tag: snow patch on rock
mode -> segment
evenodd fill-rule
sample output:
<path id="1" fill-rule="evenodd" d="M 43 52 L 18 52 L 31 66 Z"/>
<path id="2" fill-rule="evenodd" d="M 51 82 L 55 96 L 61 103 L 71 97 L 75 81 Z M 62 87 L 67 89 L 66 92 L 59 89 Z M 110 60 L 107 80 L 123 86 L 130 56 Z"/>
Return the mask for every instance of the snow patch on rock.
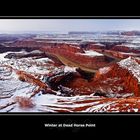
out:
<path id="1" fill-rule="evenodd" d="M 67 72 L 76 72 L 76 67 L 73 67 L 65 66 L 64 70 L 65 74 Z"/>
<path id="2" fill-rule="evenodd" d="M 100 74 L 105 74 L 109 71 L 110 71 L 111 68 L 109 67 L 103 67 L 105 68 L 100 68 L 99 71 Z"/>
<path id="3" fill-rule="evenodd" d="M 84 52 L 86 53 L 76 53 L 78 54 L 92 57 L 99 56 L 103 56 L 103 54 L 97 52 L 92 50 L 88 50 L 86 51 Z"/>
<path id="4" fill-rule="evenodd" d="M 136 60 L 131 57 L 127 57 L 129 58 L 123 60 L 119 62 L 118 63 L 120 67 L 127 69 L 137 78 L 140 83 L 140 65 L 135 61 Z"/>

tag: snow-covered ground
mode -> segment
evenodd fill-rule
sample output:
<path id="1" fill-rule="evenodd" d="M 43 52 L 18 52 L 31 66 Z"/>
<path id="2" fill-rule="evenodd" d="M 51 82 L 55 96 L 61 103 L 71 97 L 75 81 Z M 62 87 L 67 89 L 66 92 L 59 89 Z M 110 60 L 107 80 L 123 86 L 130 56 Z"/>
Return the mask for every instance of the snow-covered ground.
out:
<path id="1" fill-rule="evenodd" d="M 109 67 L 103 67 L 105 68 L 100 68 L 99 71 L 100 74 L 104 74 L 111 70 L 111 68 Z"/>
<path id="2" fill-rule="evenodd" d="M 78 54 L 87 56 L 92 57 L 99 56 L 103 56 L 103 54 L 97 52 L 92 50 L 88 50 L 83 53 L 76 53 Z"/>
<path id="3" fill-rule="evenodd" d="M 10 69 L 5 72 L 5 69 L 1 67 L 0 71 L 4 78 L 5 76 L 5 80 L 0 80 L 0 86 L 1 84 L 0 91 L 0 112 L 42 112 L 56 112 L 60 110 L 69 111 L 75 108 L 86 106 L 94 104 L 95 103 L 89 103 L 73 104 L 73 103 L 78 101 L 78 102 L 86 100 L 92 100 L 97 98 L 95 96 L 93 99 L 93 95 L 78 96 L 70 97 L 63 97 L 58 95 L 44 94 L 40 91 L 33 97 L 32 96 L 31 101 L 33 105 L 32 107 L 26 107 L 20 106 L 19 102 L 14 102 L 18 99 L 23 98 L 29 98 L 32 93 L 36 90 L 36 86 L 29 83 L 20 81 L 14 71 L 11 73 Z M 8 97 L 6 98 L 1 98 L 3 97 Z"/>
<path id="4" fill-rule="evenodd" d="M 64 72 L 76 72 L 76 67 L 72 67 L 66 66 L 64 68 Z"/>
<path id="5" fill-rule="evenodd" d="M 91 56 L 95 57 L 93 56 L 102 56 L 104 55 L 95 51 L 89 50 L 87 51 L 85 51 L 85 55 Z M 83 53 L 83 55 L 84 55 L 84 54 Z"/>
<path id="6" fill-rule="evenodd" d="M 121 67 L 129 70 L 138 80 L 140 83 L 140 66 L 132 57 L 128 57 L 128 58 L 123 60 L 118 63 Z"/>
<path id="7" fill-rule="evenodd" d="M 140 55 L 140 54 L 132 53 L 133 52 L 128 53 L 124 52 L 118 52 L 125 55 L 135 56 Z"/>
<path id="8" fill-rule="evenodd" d="M 8 54 L 8 52 L 1 55 L 0 65 L 1 63 L 0 72 L 0 79 L 1 77 L 0 84 L 0 112 L 51 112 L 59 112 L 59 110 L 72 112 L 73 109 L 87 106 L 91 106 L 98 102 L 94 101 L 96 102 L 84 103 L 75 103 L 77 102 L 81 102 L 87 100 L 96 100 L 97 98 L 92 95 L 79 96 L 69 97 L 65 97 L 59 96 L 59 92 L 58 90 L 58 95 L 44 94 L 40 91 L 33 97 L 30 99 L 30 103 L 31 101 L 33 105 L 32 107 L 24 107 L 20 105 L 19 100 L 17 103 L 17 99 L 22 100 L 22 98 L 28 99 L 38 87 L 37 86 L 30 83 L 24 82 L 19 80 L 17 75 L 14 71 L 9 68 L 7 68 L 7 65 L 11 66 L 16 69 L 21 70 L 23 70 L 29 73 L 33 72 L 34 74 L 36 73 L 43 74 L 49 72 L 49 69 L 47 72 L 47 65 L 46 68 L 41 66 L 41 65 L 46 64 L 51 60 L 47 58 L 34 59 L 30 58 L 12 59 L 4 59 L 4 56 Z M 76 67 L 72 67 L 66 66 L 64 68 L 64 72 L 76 72 Z"/>
<path id="9" fill-rule="evenodd" d="M 47 58 L 41 58 L 37 59 L 29 57 L 30 58 L 25 58 L 17 59 L 15 60 L 14 58 L 10 59 L 4 57 L 8 54 L 12 52 L 7 52 L 5 53 L 1 53 L 0 56 L 0 65 L 7 65 L 11 66 L 11 67 L 16 69 L 25 71 L 30 73 L 39 74 L 39 73 L 42 74 L 46 74 L 50 72 L 49 69 L 51 67 L 46 66 L 48 65 L 48 62 L 54 62 L 51 59 Z"/>
<path id="10" fill-rule="evenodd" d="M 81 107 L 87 105 L 85 104 L 79 104 L 71 105 L 70 101 L 80 101 L 85 99 L 89 97 L 87 96 L 83 96 L 67 97 L 63 97 L 59 96 L 59 92 L 58 90 L 58 95 L 54 95 L 48 94 L 44 95 L 40 90 L 33 98 L 32 96 L 31 102 L 33 103 L 33 107 L 21 107 L 19 103 L 20 102 L 16 102 L 17 98 L 22 100 L 22 98 L 29 98 L 38 87 L 37 86 L 30 83 L 24 82 L 19 80 L 18 76 L 15 72 L 6 66 L 12 66 L 14 69 L 26 71 L 27 73 L 31 73 L 35 74 L 37 73 L 41 74 L 45 74 L 49 72 L 47 65 L 46 67 L 42 66 L 43 65 L 48 64 L 48 62 L 53 61 L 48 58 L 43 58 L 35 59 L 29 58 L 13 59 L 15 58 L 10 59 L 6 59 L 4 58 L 7 54 L 12 52 L 8 52 L 6 53 L 1 54 L 0 65 L 0 112 L 43 112 L 54 112 L 60 109 L 63 110 L 68 110 L 68 108 Z M 76 72 L 76 67 L 72 67 L 66 66 L 64 68 L 64 72 Z M 64 99 L 65 103 L 63 105 L 63 101 Z"/>
<path id="11" fill-rule="evenodd" d="M 4 57 L 8 54 L 7 52 L 5 53 L 0 53 L 0 62 L 3 61 L 9 60 L 10 59 Z M 12 52 L 8 52 L 10 53 Z"/>
<path id="12" fill-rule="evenodd" d="M 140 48 L 140 45 L 132 44 L 122 44 L 118 46 L 125 46 L 129 48 Z M 116 46 L 117 46 L 117 45 L 116 44 Z"/>

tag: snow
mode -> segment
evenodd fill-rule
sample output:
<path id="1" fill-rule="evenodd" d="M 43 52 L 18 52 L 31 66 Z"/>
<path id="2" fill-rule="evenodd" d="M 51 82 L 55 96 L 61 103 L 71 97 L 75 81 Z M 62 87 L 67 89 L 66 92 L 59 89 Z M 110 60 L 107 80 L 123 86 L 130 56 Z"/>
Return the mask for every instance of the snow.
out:
<path id="1" fill-rule="evenodd" d="M 77 104 L 73 104 L 72 102 L 80 101 L 80 96 L 70 97 L 64 97 L 55 95 L 47 94 L 46 95 L 42 95 L 37 97 L 37 95 L 34 100 L 34 101 L 37 105 L 46 106 L 52 107 L 55 108 L 59 108 L 57 107 L 65 109 L 68 108 L 70 109 L 79 107 L 87 106 L 91 105 L 91 106 L 98 102 L 85 103 Z M 61 100 L 62 102 L 59 101 Z"/>
<path id="2" fill-rule="evenodd" d="M 38 54 L 43 52 L 39 51 L 41 50 L 34 50 L 28 53 L 31 54 L 38 53 Z"/>
<path id="3" fill-rule="evenodd" d="M 48 94 L 44 95 L 40 94 L 42 95 L 36 95 L 36 96 L 34 100 L 35 103 L 39 105 L 53 104 L 57 102 L 57 96 L 55 95 Z"/>
<path id="4" fill-rule="evenodd" d="M 8 51 L 10 52 L 0 53 L 0 61 L 6 61 L 10 59 L 7 58 L 3 58 L 10 53 L 21 54 L 27 54 L 27 52 L 23 50 L 20 52 L 12 52 Z"/>
<path id="5" fill-rule="evenodd" d="M 95 43 L 97 44 L 93 44 L 96 45 L 100 46 L 104 46 L 106 45 L 99 43 Z"/>
<path id="6" fill-rule="evenodd" d="M 114 35 L 98 32 L 99 33 L 83 34 L 65 34 L 67 33 L 63 34 L 58 34 L 44 35 L 40 35 L 35 37 L 34 39 L 40 39 L 44 40 L 42 39 L 46 40 L 46 39 L 56 42 L 61 42 L 59 41 L 65 42 L 66 40 L 69 44 L 69 42 L 74 40 L 75 42 L 77 41 L 82 42 L 86 41 L 84 42 L 98 42 L 96 43 L 100 42 L 98 43 L 105 42 L 119 42 L 121 41 L 131 43 L 134 39 L 138 39 L 138 37 L 134 36 L 129 36 L 131 37 L 127 36 L 118 34 L 120 35 Z"/>
<path id="7" fill-rule="evenodd" d="M 109 102 L 100 104 L 95 105 L 97 106 L 92 106 L 88 108 L 84 111 L 82 112 L 106 112 L 108 107 L 109 109 L 110 107 L 109 106 L 114 103 L 116 102 L 114 101 L 110 102 L 109 100 Z"/>
<path id="8" fill-rule="evenodd" d="M 78 67 L 73 67 L 65 66 L 64 69 L 65 74 L 67 72 L 76 72 L 76 68 Z"/>
<path id="9" fill-rule="evenodd" d="M 103 54 L 97 52 L 92 50 L 87 50 L 89 51 L 85 51 L 85 55 L 94 56 L 103 56 Z"/>
<path id="10" fill-rule="evenodd" d="M 35 60 L 38 62 L 46 62 L 44 63 L 49 62 L 53 62 L 51 59 L 47 58 L 40 58 Z"/>
<path id="11" fill-rule="evenodd" d="M 72 109 L 75 108 L 87 106 L 89 105 L 91 106 L 96 103 L 94 102 L 88 103 L 84 103 L 76 104 L 78 103 L 73 104 L 74 102 L 88 100 L 93 100 L 93 96 L 93 95 L 80 96 L 68 97 L 64 97 L 56 95 L 46 94 L 42 94 L 41 90 L 39 93 L 37 93 L 33 98 L 32 96 L 32 100 L 35 105 L 34 107 L 30 108 L 25 108 L 21 107 L 18 103 L 16 103 L 0 110 L 0 112 L 38 112 L 42 111 L 49 112 L 59 112 L 59 110 L 67 111 L 72 112 Z M 9 94 L 11 95 L 11 98 L 8 98 L 0 99 L 0 107 L 5 106 L 9 103 L 15 102 L 17 98 L 29 98 L 30 96 L 37 88 L 36 86 L 29 83 L 20 81 L 17 77 L 18 77 L 14 71 L 11 73 L 10 74 L 10 69 L 6 69 L 5 67 L 0 67 L 1 76 L 2 76 L 8 80 L 0 80 L 0 85 L 1 85 L 0 89 L 3 93 L 1 93 L 1 97 L 4 93 L 4 97 L 5 96 Z M 64 66 L 65 72 L 68 71 L 75 71 L 76 67 L 72 67 Z M 14 64 L 16 65 L 18 64 L 19 66 L 24 63 L 21 61 L 17 63 Z M 24 62 L 27 64 L 28 64 L 26 61 Z M 94 97 L 95 100 L 97 98 L 95 97 Z"/>
<path id="12" fill-rule="evenodd" d="M 138 108 L 132 109 L 134 110 L 134 112 L 138 112 Z"/>
<path id="13" fill-rule="evenodd" d="M 42 67 L 38 67 L 34 65 L 33 66 L 27 69 L 26 71 L 30 73 L 39 74 L 47 74 L 51 71 L 47 70 L 47 67 L 46 69 Z M 24 68 L 23 70 L 25 70 Z"/>
<path id="14" fill-rule="evenodd" d="M 139 37 L 135 37 L 131 43 L 138 44 L 136 43 L 140 43 L 140 38 Z"/>
<path id="15" fill-rule="evenodd" d="M 7 107 L 0 109 L 0 112 L 47 112 L 59 112 L 60 110 L 72 112 L 73 109 L 76 108 L 80 107 L 91 106 L 99 102 L 97 101 L 88 103 L 82 102 L 84 103 L 75 103 L 78 102 L 88 100 L 96 100 L 97 98 L 92 95 L 78 96 L 70 97 L 66 97 L 58 96 L 60 92 L 58 90 L 58 95 L 44 94 L 40 91 L 33 97 L 32 96 L 32 101 L 35 105 L 34 107 L 24 108 L 19 105 L 19 103 L 16 103 Z M 24 98 L 29 98 L 30 96 L 38 87 L 29 83 L 20 81 L 18 78 L 18 77 L 14 71 L 11 72 L 10 69 L 1 66 L 0 69 L 0 73 L 2 77 L 8 79 L 6 80 L 0 80 L 0 86 L 1 84 L 0 91 L 1 91 L 0 96 L 9 96 L 10 93 L 11 98 L 6 98 L 0 99 L 0 107 L 6 106 L 9 102 L 10 103 L 17 101 L 17 99 Z M 23 58 L 25 59 L 17 59 L 15 62 L 15 59 L 11 59 L 3 63 L 4 64 L 11 64 L 12 61 L 13 65 L 12 66 L 16 68 L 26 70 L 24 71 L 28 72 L 32 70 L 30 69 L 35 70 L 35 72 L 38 72 L 38 69 L 33 69 L 35 68 L 39 68 L 35 65 L 31 65 L 30 68 L 29 66 L 29 64 L 32 60 L 33 63 L 35 61 L 36 63 L 36 59 L 34 60 Z M 73 67 L 65 66 L 64 69 L 65 72 L 74 72 L 76 71 L 76 67 Z M 44 68 L 43 69 L 45 72 Z"/>
<path id="16" fill-rule="evenodd" d="M 140 45 L 130 44 L 123 44 L 119 45 L 115 45 L 118 46 L 125 46 L 129 48 L 140 48 Z"/>
<path id="17" fill-rule="evenodd" d="M 87 50 L 89 51 L 85 51 L 85 53 L 79 53 L 77 54 L 84 55 L 93 57 L 96 56 L 103 56 L 103 54 L 97 52 L 92 50 Z"/>
<path id="18" fill-rule="evenodd" d="M 132 48 L 140 48 L 140 46 L 138 45 L 131 44 L 127 44 L 126 46 Z"/>
<path id="19" fill-rule="evenodd" d="M 106 74 L 109 70 L 110 72 L 110 67 L 103 67 L 105 68 L 100 68 L 99 71 L 100 74 Z"/>
<path id="20" fill-rule="evenodd" d="M 0 53 L 0 61 L 5 61 L 10 59 L 7 58 L 3 58 L 9 53 L 5 52 L 7 53 Z"/>
<path id="21" fill-rule="evenodd" d="M 118 63 L 120 67 L 121 65 L 121 67 L 129 70 L 138 80 L 140 83 L 140 66 L 132 57 L 128 57 L 128 58 L 123 60 L 119 62 Z"/>
<path id="22" fill-rule="evenodd" d="M 140 55 L 140 54 L 132 53 L 120 52 L 118 53 L 129 55 Z"/>
<path id="23" fill-rule="evenodd" d="M 16 59 L 12 58 L 14 59 L 5 59 L 4 56 L 8 54 L 6 53 L 1 55 L 2 59 L 0 59 L 1 60 L 0 63 L 2 65 L 8 65 L 15 69 L 22 70 L 30 73 L 39 74 L 46 74 L 50 72 L 49 68 L 52 66 L 47 66 L 48 62 L 53 62 L 52 60 L 48 58 L 43 58 L 35 59 L 28 57 L 30 58 L 23 58 L 14 60 Z"/>

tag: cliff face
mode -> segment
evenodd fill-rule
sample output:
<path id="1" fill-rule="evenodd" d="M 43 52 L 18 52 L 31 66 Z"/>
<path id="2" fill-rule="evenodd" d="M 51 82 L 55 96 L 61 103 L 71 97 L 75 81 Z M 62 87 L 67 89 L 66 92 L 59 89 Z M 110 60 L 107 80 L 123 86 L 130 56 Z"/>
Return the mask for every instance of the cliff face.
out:
<path id="1" fill-rule="evenodd" d="M 59 51 L 60 47 L 62 51 L 63 50 L 68 51 L 76 53 L 77 52 L 82 52 L 82 50 L 79 45 L 75 45 L 63 43 L 53 43 L 46 41 L 40 41 L 32 39 L 28 39 L 30 40 L 26 40 L 16 41 L 13 43 L 6 44 L 10 47 L 22 47 L 29 48 L 27 47 L 31 48 L 35 48 L 33 49 L 39 48 L 37 49 L 43 48 L 43 50 L 45 49 L 49 50 L 49 48 L 55 47 L 55 48 L 57 52 L 57 48 Z"/>
<path id="2" fill-rule="evenodd" d="M 51 48 L 45 47 L 41 48 L 41 50 L 47 53 L 51 53 L 50 54 L 55 56 L 64 64 L 70 66 L 80 67 L 82 69 L 86 71 L 94 72 L 101 67 L 103 67 L 110 63 L 113 59 L 107 56 L 101 55 L 103 54 L 91 56 L 86 53 L 86 51 L 83 51 L 79 46 L 63 45 L 59 46 L 61 47 L 49 47 Z M 87 51 L 93 53 L 92 49 Z M 94 51 L 94 53 L 98 53 L 96 52 Z"/>
<path id="3" fill-rule="evenodd" d="M 115 45 L 114 48 L 113 46 L 111 50 L 116 51 L 124 52 L 128 53 L 132 52 L 130 53 L 137 53 L 135 54 L 140 53 L 140 50 L 136 48 L 138 47 L 137 46 L 125 44 L 121 44 L 123 45 Z"/>
<path id="4" fill-rule="evenodd" d="M 74 44 L 58 43 L 54 43 L 46 41 L 41 41 L 30 39 L 28 40 L 16 41 L 13 43 L 9 44 L 9 47 L 6 48 L 10 48 L 12 47 L 24 49 L 22 48 L 24 48 L 28 50 L 28 48 L 32 49 L 36 49 L 40 50 L 46 54 L 46 56 L 51 58 L 60 60 L 63 64 L 70 66 L 80 67 L 82 69 L 86 71 L 93 72 L 94 72 L 100 68 L 110 64 L 113 61 L 117 62 L 116 61 L 119 57 L 119 61 L 121 59 L 127 58 L 130 54 L 123 54 L 120 52 L 117 51 L 129 52 L 131 50 L 126 47 L 122 47 L 120 50 L 121 47 L 119 46 L 114 46 L 112 50 L 109 50 L 113 47 L 107 47 L 109 46 L 98 43 L 88 43 L 86 47 L 84 48 L 83 49 L 79 43 L 79 45 Z M 102 54 L 104 55 L 96 55 L 94 56 L 86 55 L 85 51 L 94 51 Z"/>
<path id="5" fill-rule="evenodd" d="M 96 90 L 100 92 L 104 92 L 108 94 L 110 92 L 112 94 L 118 93 L 121 94 L 130 93 L 134 93 L 135 96 L 140 96 L 140 92 L 139 75 L 140 71 L 139 67 L 140 67 L 138 63 L 132 58 L 131 59 L 130 57 L 124 60 L 123 60 L 116 64 L 114 64 L 110 67 L 102 69 L 101 69 L 96 73 L 94 81 L 95 82 L 97 86 L 96 85 Z"/>
<path id="6" fill-rule="evenodd" d="M 58 54 L 69 53 L 67 52 L 72 53 L 76 53 L 80 52 L 79 53 L 84 51 L 79 47 L 81 46 L 75 45 L 77 46 L 68 44 L 63 44 L 57 43 L 59 44 L 51 44 L 51 46 L 50 46 L 46 44 L 46 46 L 43 46 L 39 49 L 42 51 L 43 51 L 54 54 Z"/>
<path id="7" fill-rule="evenodd" d="M 28 39 L 30 40 L 20 40 L 22 41 L 19 40 L 12 43 L 7 44 L 8 46 L 13 47 L 24 47 L 27 48 L 25 47 L 33 48 L 37 47 L 38 48 L 47 44 L 44 42 L 39 42 L 32 39 Z"/>
<path id="8" fill-rule="evenodd" d="M 85 48 L 88 50 L 92 49 L 90 50 L 94 49 L 92 50 L 97 49 L 106 49 L 106 46 L 102 44 L 98 43 L 93 43 L 95 44 L 91 43 L 88 43 L 87 47 Z"/>
<path id="9" fill-rule="evenodd" d="M 98 48 L 99 51 L 99 48 L 105 48 L 105 45 L 99 44 L 88 44 L 87 48 L 85 48 L 83 49 L 80 45 L 61 43 L 51 43 L 46 41 L 42 42 L 44 41 L 30 40 L 32 39 L 28 40 L 17 41 L 11 44 L 9 44 L 9 48 L 13 47 L 18 48 L 32 48 L 40 50 L 45 53 L 46 53 L 47 56 L 51 56 L 55 57 L 61 61 L 62 63 L 66 65 L 79 67 L 84 70 L 92 72 L 94 72 L 100 68 L 105 66 L 114 60 L 110 57 L 102 55 L 98 55 L 92 56 L 86 54 L 85 51 L 94 51 L 94 49 Z M 95 52 L 96 54 L 96 51 Z"/>

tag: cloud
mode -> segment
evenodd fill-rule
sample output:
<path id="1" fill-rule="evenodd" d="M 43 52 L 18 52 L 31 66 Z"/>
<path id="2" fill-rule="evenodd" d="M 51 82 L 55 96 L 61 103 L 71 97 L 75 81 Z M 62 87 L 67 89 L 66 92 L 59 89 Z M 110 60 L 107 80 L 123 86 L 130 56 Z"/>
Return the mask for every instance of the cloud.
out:
<path id="1" fill-rule="evenodd" d="M 117 30 L 140 30 L 140 19 L 0 19 L 0 31 L 96 31 Z"/>

